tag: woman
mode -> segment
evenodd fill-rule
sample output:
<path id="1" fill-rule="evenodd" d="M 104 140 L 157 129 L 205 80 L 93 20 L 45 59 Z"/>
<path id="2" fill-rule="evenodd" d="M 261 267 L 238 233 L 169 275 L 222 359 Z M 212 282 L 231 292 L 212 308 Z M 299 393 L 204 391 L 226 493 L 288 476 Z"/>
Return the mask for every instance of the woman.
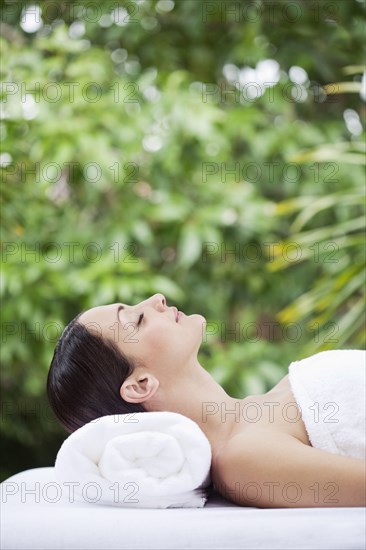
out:
<path id="1" fill-rule="evenodd" d="M 55 414 L 70 433 L 91 420 L 104 415 L 154 411 L 171 411 L 185 415 L 197 423 L 210 441 L 212 449 L 212 478 L 216 489 L 226 498 L 237 504 L 261 507 L 365 506 L 365 461 L 355 458 L 333 454 L 311 446 L 301 414 L 296 421 L 290 421 L 281 413 L 288 404 L 296 405 L 287 374 L 272 390 L 263 395 L 248 396 L 243 399 L 231 398 L 199 363 L 197 356 L 205 331 L 206 319 L 198 314 L 187 316 L 173 307 L 168 307 L 163 294 L 157 294 L 133 307 L 118 303 L 93 308 L 78 315 L 66 328 L 56 347 L 47 381 L 48 396 Z M 255 423 L 248 410 L 253 404 L 264 413 Z"/>

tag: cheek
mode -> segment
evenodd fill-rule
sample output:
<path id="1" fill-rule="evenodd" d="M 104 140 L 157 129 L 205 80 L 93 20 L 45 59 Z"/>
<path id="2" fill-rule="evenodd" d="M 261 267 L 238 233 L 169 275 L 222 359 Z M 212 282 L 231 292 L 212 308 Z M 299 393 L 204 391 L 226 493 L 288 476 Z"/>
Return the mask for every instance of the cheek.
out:
<path id="1" fill-rule="evenodd" d="M 184 318 L 181 322 L 176 324 L 168 323 L 160 323 L 146 329 L 141 338 L 141 346 L 139 350 L 141 356 L 147 361 L 154 363 L 165 358 L 169 360 L 182 354 L 186 351 L 189 352 L 192 346 L 197 344 L 197 341 L 201 341 L 203 328 L 206 319 L 199 315 L 195 315 Z"/>
<path id="2" fill-rule="evenodd" d="M 146 346 L 150 351 L 151 355 L 162 359 L 165 357 L 169 359 L 177 354 L 187 342 L 187 335 L 189 338 L 189 331 L 181 330 L 181 328 L 176 325 L 162 323 L 161 325 L 155 327 L 146 337 Z"/>
<path id="3" fill-rule="evenodd" d="M 170 338 L 168 332 L 165 327 L 153 327 L 155 328 L 145 332 L 144 336 L 141 340 L 141 349 L 147 357 L 153 358 L 162 354 L 168 347 Z"/>

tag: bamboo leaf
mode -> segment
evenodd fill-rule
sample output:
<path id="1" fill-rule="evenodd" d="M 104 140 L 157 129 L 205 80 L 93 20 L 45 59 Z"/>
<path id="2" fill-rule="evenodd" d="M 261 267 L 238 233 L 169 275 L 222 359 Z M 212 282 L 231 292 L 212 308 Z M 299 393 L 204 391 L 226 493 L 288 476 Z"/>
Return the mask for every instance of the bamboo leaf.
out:
<path id="1" fill-rule="evenodd" d="M 366 71 L 366 66 L 364 65 L 349 65 L 342 68 L 342 72 L 347 75 L 360 74 L 361 74 Z"/>
<path id="2" fill-rule="evenodd" d="M 345 93 L 359 93 L 361 90 L 361 82 L 340 82 L 332 83 L 328 84 L 323 87 L 325 91 L 328 95 L 340 94 Z"/>

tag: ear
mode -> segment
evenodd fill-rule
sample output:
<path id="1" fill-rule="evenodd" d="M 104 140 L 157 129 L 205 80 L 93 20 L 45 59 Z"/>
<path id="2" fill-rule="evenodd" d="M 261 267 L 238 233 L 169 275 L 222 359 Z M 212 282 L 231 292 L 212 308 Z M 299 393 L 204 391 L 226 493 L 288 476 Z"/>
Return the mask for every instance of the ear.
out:
<path id="1" fill-rule="evenodd" d="M 156 392 L 159 386 L 159 381 L 152 374 L 148 373 L 142 373 L 137 377 L 133 375 L 126 379 L 122 385 L 120 389 L 120 396 L 126 401 L 132 403 L 142 403 L 152 397 Z"/>

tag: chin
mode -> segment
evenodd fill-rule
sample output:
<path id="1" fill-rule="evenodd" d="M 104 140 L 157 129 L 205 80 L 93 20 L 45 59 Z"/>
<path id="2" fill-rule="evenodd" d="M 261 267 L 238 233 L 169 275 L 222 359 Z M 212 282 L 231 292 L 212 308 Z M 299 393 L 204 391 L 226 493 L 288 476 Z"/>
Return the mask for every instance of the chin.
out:
<path id="1" fill-rule="evenodd" d="M 188 317 L 194 319 L 195 321 L 202 324 L 202 323 L 206 325 L 207 322 L 205 317 L 203 315 L 199 314 L 193 314 Z"/>
<path id="2" fill-rule="evenodd" d="M 198 314 L 194 314 L 189 317 L 194 319 L 191 320 L 194 320 L 195 324 L 200 332 L 201 340 L 202 340 L 206 333 L 206 328 L 207 322 L 206 318 L 202 315 Z"/>

